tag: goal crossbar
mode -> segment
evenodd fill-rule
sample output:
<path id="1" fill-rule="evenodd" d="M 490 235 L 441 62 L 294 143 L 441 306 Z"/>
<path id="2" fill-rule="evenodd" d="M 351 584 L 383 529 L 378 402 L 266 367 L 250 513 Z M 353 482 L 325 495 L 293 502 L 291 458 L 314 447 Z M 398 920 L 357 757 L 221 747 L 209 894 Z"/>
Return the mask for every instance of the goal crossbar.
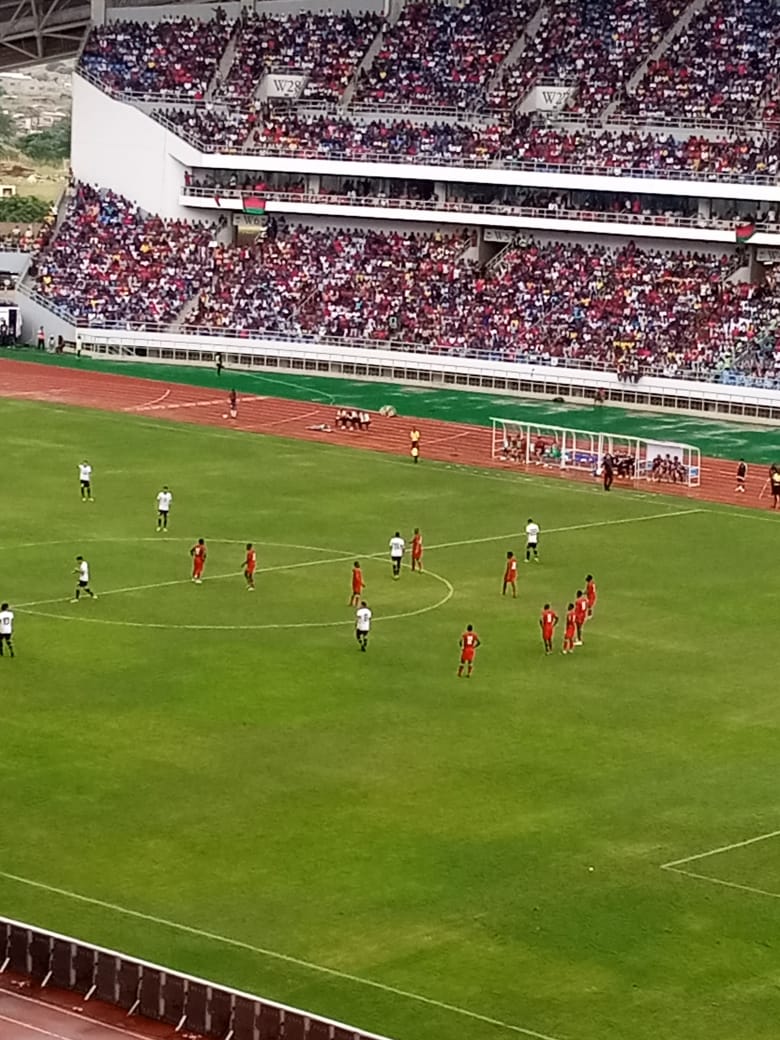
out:
<path id="1" fill-rule="evenodd" d="M 548 469 L 573 470 L 597 476 L 601 473 L 606 455 L 610 457 L 616 477 L 630 481 L 647 480 L 680 484 L 687 487 L 699 487 L 701 479 L 701 458 L 699 449 L 689 444 L 664 438 L 648 439 L 620 434 L 492 417 L 492 458 L 527 466 L 535 465 Z"/>

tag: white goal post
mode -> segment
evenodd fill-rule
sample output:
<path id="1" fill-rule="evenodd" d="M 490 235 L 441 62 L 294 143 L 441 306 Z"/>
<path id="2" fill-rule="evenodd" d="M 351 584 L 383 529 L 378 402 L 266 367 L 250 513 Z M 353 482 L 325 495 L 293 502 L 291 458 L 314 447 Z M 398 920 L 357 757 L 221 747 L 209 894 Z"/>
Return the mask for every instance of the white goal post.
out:
<path id="1" fill-rule="evenodd" d="M 700 486 L 701 476 L 700 450 L 688 444 L 661 439 L 651 440 L 616 434 L 492 417 L 492 458 L 525 466 L 537 465 L 549 469 L 572 470 L 597 476 L 601 473 L 605 455 L 610 455 L 613 461 L 615 476 L 618 480 L 649 480 L 679 484 L 691 488 Z"/>

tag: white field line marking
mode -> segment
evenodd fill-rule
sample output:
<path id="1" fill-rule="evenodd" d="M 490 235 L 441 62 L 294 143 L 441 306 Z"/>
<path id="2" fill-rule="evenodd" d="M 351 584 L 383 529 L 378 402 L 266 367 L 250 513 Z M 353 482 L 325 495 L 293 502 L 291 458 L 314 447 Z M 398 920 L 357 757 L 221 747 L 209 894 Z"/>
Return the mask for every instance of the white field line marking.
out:
<path id="1" fill-rule="evenodd" d="M 135 406 L 129 409 L 123 409 L 123 411 L 130 411 L 138 413 L 160 411 L 174 411 L 184 409 L 189 409 L 215 406 L 227 403 L 227 396 L 218 398 L 202 399 L 191 401 L 185 401 L 169 404 L 150 404 Z M 241 403 L 243 399 L 238 398 L 238 402 Z"/>
<path id="2" fill-rule="evenodd" d="M 562 1039 L 488 1016 L 445 1002 L 370 979 L 245 942 L 105 901 L 53 886 L 1 870 L 0 877 L 31 887 L 114 912 L 236 948 L 245 950 L 267 958 L 290 964 L 321 974 L 355 983 L 478 1021 L 538 1040 L 558 1040 Z"/>
<path id="3" fill-rule="evenodd" d="M 274 421 L 265 425 L 271 427 L 275 427 L 298 421 L 302 421 L 322 414 L 322 408 L 308 411 L 304 413 L 291 416 L 288 418 Z"/>
<path id="4" fill-rule="evenodd" d="M 780 899 L 780 893 L 775 892 L 744 884 L 725 880 L 674 867 L 662 867 L 671 873 L 675 873 L 688 878 L 704 881 L 724 887 L 732 889 L 775 899 Z"/>
<path id="5" fill-rule="evenodd" d="M 192 578 L 182 578 L 136 586 L 111 589 L 98 593 L 98 598 L 125 593 L 139 592 L 153 589 L 157 589 L 179 585 L 185 585 L 192 582 Z M 317 566 L 348 561 L 354 559 L 353 555 L 337 557 L 262 568 L 257 568 L 256 573 L 269 573 Z M 63 602 L 64 596 L 54 598 L 17 604 L 17 609 L 47 605 L 53 603 Z M 213 575 L 208 575 L 204 578 L 204 582 L 235 578 L 243 573 L 240 568 L 234 571 Z"/>
<path id="6" fill-rule="evenodd" d="M 685 510 L 666 512 L 640 516 L 592 522 L 555 528 L 542 529 L 541 537 L 551 534 L 569 532 L 573 531 L 654 520 L 696 514 L 705 511 L 699 508 L 694 508 Z M 516 538 L 522 533 L 514 532 L 510 534 L 442 543 L 426 546 L 428 550 L 456 547 Z"/>
<path id="7" fill-rule="evenodd" d="M 27 397 L 38 398 L 47 395 L 69 393 L 68 389 L 64 388 L 52 388 L 44 390 L 34 391 L 8 391 L 7 388 L 3 388 L 3 394 L 13 398 L 22 398 Z"/>
<path id="8" fill-rule="evenodd" d="M 426 446 L 438 445 L 451 442 L 450 441 L 461 439 L 472 435 L 475 431 L 471 428 L 461 432 L 441 437 L 426 441 Z"/>
<path id="9" fill-rule="evenodd" d="M 146 409 L 150 409 L 166 400 L 171 395 L 171 388 L 168 388 L 165 392 L 154 399 L 143 404 L 139 405 L 126 406 L 122 411 L 127 412 L 141 411 Z"/>
<path id="10" fill-rule="evenodd" d="M 130 1030 L 102 1022 L 80 1012 L 76 1012 L 36 998 L 0 988 L 0 1004 L 4 1003 L 4 999 L 21 1001 L 45 1009 L 49 1014 L 56 1013 L 62 1016 L 76 1019 L 78 1021 L 93 1025 L 101 1029 L 117 1033 L 121 1036 L 134 1038 L 134 1040 L 149 1040 L 149 1038 Z"/>
<path id="11" fill-rule="evenodd" d="M 703 859 L 740 848 L 746 847 L 772 838 L 780 836 L 780 830 L 775 830 L 746 839 L 683 858 L 668 862 L 661 865 L 661 869 L 672 869 L 682 865 Z"/>

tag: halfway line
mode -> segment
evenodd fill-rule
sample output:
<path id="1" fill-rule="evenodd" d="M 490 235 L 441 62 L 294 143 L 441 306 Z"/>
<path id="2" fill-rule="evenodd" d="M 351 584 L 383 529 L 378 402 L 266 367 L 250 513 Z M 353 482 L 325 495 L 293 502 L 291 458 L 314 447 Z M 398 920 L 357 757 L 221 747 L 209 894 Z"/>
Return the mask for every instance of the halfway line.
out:
<path id="1" fill-rule="evenodd" d="M 342 971 L 235 939 L 152 915 L 6 872 L 0 870 L 0 877 L 31 887 L 115 912 L 237 948 L 246 950 L 268 958 L 295 965 L 325 975 L 356 983 L 456 1014 L 538 1040 L 559 1040 L 563 1039 L 509 1023 L 441 1001 Z"/>

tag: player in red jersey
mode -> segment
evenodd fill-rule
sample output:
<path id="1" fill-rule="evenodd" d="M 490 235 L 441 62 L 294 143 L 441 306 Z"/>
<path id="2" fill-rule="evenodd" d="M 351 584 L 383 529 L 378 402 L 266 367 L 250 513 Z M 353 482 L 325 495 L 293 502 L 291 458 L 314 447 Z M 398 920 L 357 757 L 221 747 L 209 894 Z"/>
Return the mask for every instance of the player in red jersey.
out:
<path id="1" fill-rule="evenodd" d="M 461 650 L 460 663 L 457 675 L 461 678 L 465 665 L 467 669 L 465 677 L 470 678 L 472 674 L 476 650 L 480 645 L 480 641 L 477 634 L 473 629 L 473 625 L 469 624 L 460 639 L 460 646 Z"/>
<path id="2" fill-rule="evenodd" d="M 246 548 L 246 555 L 244 563 L 244 576 L 247 583 L 247 591 L 254 591 L 255 585 L 254 580 L 254 576 L 256 568 L 257 558 L 257 554 L 252 543 L 247 543 Z"/>
<path id="3" fill-rule="evenodd" d="M 585 594 L 587 602 L 587 617 L 592 618 L 597 598 L 597 593 L 595 581 L 592 575 L 588 574 L 586 577 L 586 583 Z"/>
<path id="4" fill-rule="evenodd" d="M 567 610 L 562 652 L 563 654 L 572 653 L 574 648 L 574 641 L 576 632 L 575 613 L 575 607 L 574 603 L 569 603 Z"/>
<path id="5" fill-rule="evenodd" d="M 507 558 L 502 590 L 502 595 L 506 595 L 507 587 L 511 585 L 513 598 L 517 597 L 516 584 L 518 569 L 517 559 L 512 551 L 507 551 Z"/>
<path id="6" fill-rule="evenodd" d="M 553 649 L 552 644 L 555 626 L 558 624 L 558 616 L 551 607 L 549 603 L 545 604 L 540 617 L 540 624 L 545 651 L 546 654 L 551 654 Z"/>
<path id="7" fill-rule="evenodd" d="M 423 568 L 422 562 L 423 552 L 423 540 L 419 528 L 415 528 L 412 540 L 411 553 L 411 570 L 414 571 L 416 570 L 422 572 Z"/>
<path id="8" fill-rule="evenodd" d="M 583 642 L 582 639 L 582 631 L 587 617 L 588 605 L 587 598 L 581 589 L 577 591 L 574 608 L 575 615 L 576 637 L 574 644 L 576 646 L 581 646 Z"/>
<path id="9" fill-rule="evenodd" d="M 202 583 L 202 576 L 207 554 L 205 543 L 203 538 L 199 538 L 197 543 L 190 549 L 190 554 L 193 559 L 193 564 L 192 581 L 198 584 Z"/>
<path id="10" fill-rule="evenodd" d="M 349 603 L 350 606 L 357 606 L 360 602 L 361 596 L 363 591 L 366 586 L 362 574 L 361 567 L 359 561 L 355 560 L 352 568 L 351 593 L 351 597 Z"/>

